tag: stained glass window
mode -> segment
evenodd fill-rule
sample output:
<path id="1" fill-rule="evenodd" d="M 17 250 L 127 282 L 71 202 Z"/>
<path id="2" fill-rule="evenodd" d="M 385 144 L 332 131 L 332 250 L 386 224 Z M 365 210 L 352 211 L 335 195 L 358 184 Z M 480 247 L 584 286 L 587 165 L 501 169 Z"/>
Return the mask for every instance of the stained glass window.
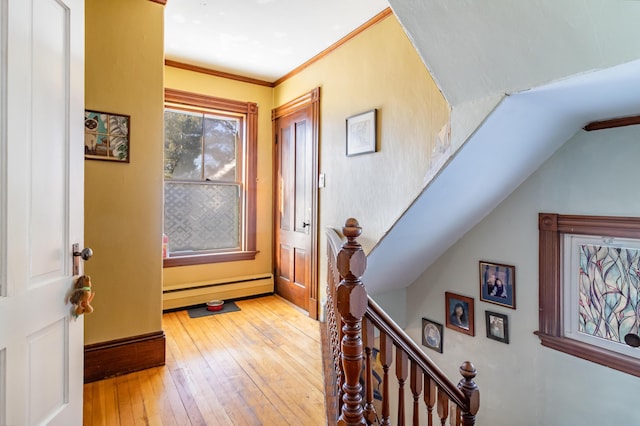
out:
<path id="1" fill-rule="evenodd" d="M 629 239 L 580 236 L 570 234 L 565 237 L 564 251 L 566 259 L 564 276 L 565 312 L 565 333 L 571 338 L 629 355 L 638 356 L 637 350 L 628 346 L 625 342 L 625 336 L 629 334 L 638 334 L 640 322 L 639 310 L 640 294 L 640 242 Z"/>
<path id="2" fill-rule="evenodd" d="M 602 338 L 613 342 L 624 343 L 624 336 L 630 333 L 638 334 L 638 307 L 640 284 L 640 250 L 629 248 L 601 245 L 579 244 L 580 261 L 578 294 L 579 300 L 579 332 L 589 335 Z"/>

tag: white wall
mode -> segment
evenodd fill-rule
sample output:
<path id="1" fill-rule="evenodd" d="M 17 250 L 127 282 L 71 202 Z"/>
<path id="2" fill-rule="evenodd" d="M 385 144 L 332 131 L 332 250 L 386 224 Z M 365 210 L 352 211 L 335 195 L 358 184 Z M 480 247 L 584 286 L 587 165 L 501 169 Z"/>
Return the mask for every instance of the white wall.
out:
<path id="1" fill-rule="evenodd" d="M 637 398 L 640 391 L 640 379 L 541 346 L 534 333 L 538 325 L 538 239 L 537 218 L 538 212 L 554 212 L 565 214 L 640 216 L 640 200 L 638 188 L 640 184 L 640 125 L 621 128 L 587 133 L 582 130 L 556 152 L 549 160 L 486 218 L 446 252 L 414 283 L 407 289 L 407 331 L 416 341 L 421 342 L 421 320 L 422 316 L 445 323 L 444 291 L 452 291 L 475 298 L 475 338 L 445 328 L 443 355 L 425 349 L 435 362 L 456 382 L 459 378 L 458 367 L 465 360 L 472 360 L 479 372 L 477 382 L 481 390 L 480 425 L 623 425 L 640 424 L 640 413 L 637 409 Z M 479 301 L 478 260 L 494 261 L 516 266 L 517 311 Z M 510 344 L 505 344 L 486 338 L 485 309 L 509 315 Z M 488 161 L 487 167 L 501 167 Z"/>
<path id="2" fill-rule="evenodd" d="M 390 5 L 409 35 L 434 79 L 452 108 L 452 143 L 455 150 L 485 118 L 504 94 L 516 92 L 590 71 L 607 68 L 640 58 L 640 44 L 629 42 L 640 37 L 640 1 L 563 0 L 507 1 L 484 0 L 464 1 L 436 0 L 389 0 Z"/>
<path id="3" fill-rule="evenodd" d="M 375 301 L 396 323 L 399 327 L 404 328 L 407 326 L 406 306 L 407 294 L 406 295 L 407 289 L 403 288 L 398 290 L 383 293 L 371 294 L 370 295 Z M 364 282 L 364 283 L 366 287 L 366 282 Z"/>

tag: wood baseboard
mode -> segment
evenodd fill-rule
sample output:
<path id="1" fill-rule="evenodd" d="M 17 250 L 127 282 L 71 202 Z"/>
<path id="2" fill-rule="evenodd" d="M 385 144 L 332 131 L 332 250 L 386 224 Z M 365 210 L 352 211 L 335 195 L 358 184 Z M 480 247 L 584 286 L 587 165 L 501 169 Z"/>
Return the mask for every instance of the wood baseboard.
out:
<path id="1" fill-rule="evenodd" d="M 165 351 L 166 339 L 163 330 L 157 332 L 88 345 L 84 348 L 84 382 L 88 383 L 157 366 L 165 365 Z"/>

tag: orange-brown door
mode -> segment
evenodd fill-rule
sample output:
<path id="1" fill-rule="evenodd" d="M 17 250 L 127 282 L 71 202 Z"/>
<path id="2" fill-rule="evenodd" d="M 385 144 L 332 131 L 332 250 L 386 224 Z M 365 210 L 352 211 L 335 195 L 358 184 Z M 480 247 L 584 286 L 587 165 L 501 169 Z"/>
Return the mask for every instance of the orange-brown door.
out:
<path id="1" fill-rule="evenodd" d="M 313 233 L 315 217 L 313 197 L 314 185 L 314 170 L 312 108 L 309 106 L 279 118 L 275 122 L 277 197 L 275 236 L 275 259 L 276 293 L 307 311 L 315 312 L 316 306 L 310 306 L 310 300 L 312 281 L 312 260 L 315 255 Z"/>

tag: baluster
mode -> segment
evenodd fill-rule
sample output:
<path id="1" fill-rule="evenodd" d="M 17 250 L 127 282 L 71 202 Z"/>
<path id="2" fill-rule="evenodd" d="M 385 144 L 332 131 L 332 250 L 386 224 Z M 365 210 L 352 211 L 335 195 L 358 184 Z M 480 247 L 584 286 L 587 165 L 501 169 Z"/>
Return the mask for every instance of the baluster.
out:
<path id="1" fill-rule="evenodd" d="M 329 337 L 330 341 L 335 383 L 334 384 L 334 388 L 336 415 L 340 412 L 342 399 L 341 398 L 341 387 L 343 382 L 340 355 L 340 341 L 338 337 L 338 328 L 335 311 L 335 306 L 332 298 L 331 301 L 331 307 L 327 315 L 328 319 Z"/>
<path id="2" fill-rule="evenodd" d="M 444 426 L 449 415 L 449 400 L 447 395 L 442 389 L 438 388 L 437 409 L 438 416 L 440 417 L 440 422 L 442 426 Z"/>
<path id="3" fill-rule="evenodd" d="M 344 371 L 342 364 L 342 351 L 341 344 L 343 337 L 343 325 L 341 320 L 340 315 L 336 315 L 336 328 L 334 352 L 335 366 L 336 370 L 337 384 L 338 406 L 339 412 L 341 412 L 343 403 L 343 386 L 345 382 Z M 336 303 L 336 311 L 337 313 L 337 302 L 333 302 Z"/>
<path id="4" fill-rule="evenodd" d="M 380 360 L 383 370 L 383 384 L 382 407 L 382 414 L 381 425 L 387 426 L 391 425 L 390 416 L 390 410 L 389 403 L 390 399 L 389 382 L 389 371 L 392 360 L 392 349 L 393 347 L 391 337 L 381 331 L 380 340 Z"/>
<path id="5" fill-rule="evenodd" d="M 423 379 L 422 380 L 423 374 L 422 370 L 413 360 L 411 363 L 410 384 L 411 390 L 413 397 L 413 426 L 419 426 L 419 414 L 420 410 L 419 403 L 420 394 L 422 393 Z"/>
<path id="6" fill-rule="evenodd" d="M 461 407 L 452 401 L 450 401 L 449 408 L 450 415 L 449 420 L 449 425 L 452 426 L 461 426 Z"/>
<path id="7" fill-rule="evenodd" d="M 338 407 L 341 413 L 343 404 L 345 377 L 344 370 L 342 366 L 342 355 L 339 350 L 337 354 L 338 359 L 337 369 L 337 381 L 336 386 L 338 401 Z"/>
<path id="8" fill-rule="evenodd" d="M 425 374 L 424 379 L 424 400 L 427 407 L 428 422 L 428 426 L 433 426 L 433 421 L 432 414 L 436 399 L 436 389 L 435 382 Z"/>
<path id="9" fill-rule="evenodd" d="M 335 407 L 336 413 L 336 418 L 341 409 L 341 397 L 342 373 L 340 355 L 340 327 L 338 322 L 336 300 L 335 302 L 336 289 L 340 282 L 335 263 L 336 253 L 334 252 L 333 245 L 329 243 L 328 247 L 327 296 L 327 328 L 333 364 L 334 387 L 333 391 L 334 393 L 332 403 Z"/>
<path id="10" fill-rule="evenodd" d="M 462 426 L 471 426 L 475 425 L 475 416 L 478 411 L 480 403 L 480 398 L 478 386 L 476 384 L 473 379 L 477 376 L 477 371 L 472 363 L 466 360 L 460 367 L 460 372 L 463 377 L 458 384 L 458 388 L 464 393 L 467 399 L 469 410 L 462 413 Z"/>
<path id="11" fill-rule="evenodd" d="M 361 386 L 359 381 L 363 360 L 363 344 L 361 334 L 361 328 L 362 318 L 366 311 L 368 302 L 366 290 L 360 279 L 366 269 L 366 257 L 360 245 L 355 239 L 361 234 L 361 229 L 355 219 L 351 218 L 346 221 L 343 232 L 347 239 L 339 253 L 337 259 L 338 269 L 343 278 L 337 290 L 337 305 L 342 318 L 343 326 L 343 332 L 341 357 L 344 374 L 343 394 L 343 403 L 341 413 L 338 421 L 338 425 L 365 425 L 362 405 Z"/>
<path id="12" fill-rule="evenodd" d="M 365 352 L 365 398 L 366 398 L 364 410 L 364 415 L 368 424 L 373 424 L 376 420 L 377 416 L 373 402 L 374 398 L 373 396 L 372 371 L 372 350 L 375 341 L 374 332 L 375 329 L 373 324 L 366 316 L 363 320 L 363 332 Z"/>
<path id="13" fill-rule="evenodd" d="M 396 347 L 396 376 L 399 384 L 398 403 L 398 426 L 405 426 L 405 408 L 404 387 L 408 374 L 408 356 L 406 352 L 399 347 Z"/>

